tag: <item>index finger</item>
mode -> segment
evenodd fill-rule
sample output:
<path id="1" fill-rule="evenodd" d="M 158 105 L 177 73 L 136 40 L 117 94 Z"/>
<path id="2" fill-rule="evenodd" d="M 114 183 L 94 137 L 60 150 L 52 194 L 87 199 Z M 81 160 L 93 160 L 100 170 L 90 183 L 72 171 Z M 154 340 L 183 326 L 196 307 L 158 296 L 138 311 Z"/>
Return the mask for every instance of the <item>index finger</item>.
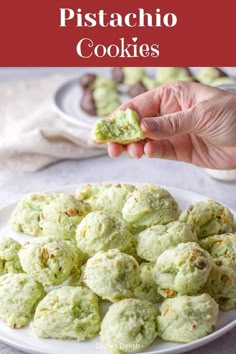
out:
<path id="1" fill-rule="evenodd" d="M 171 110 L 175 109 L 175 111 L 179 111 L 179 106 L 176 100 L 173 96 L 173 91 L 171 85 L 165 85 L 158 88 L 149 91 L 137 96 L 136 97 L 121 105 L 108 119 L 113 115 L 119 110 L 125 110 L 129 108 L 137 112 L 140 118 L 157 117 L 163 114 L 162 103 L 164 102 L 163 106 L 165 110 L 167 108 Z M 111 157 L 116 157 L 120 156 L 125 149 L 129 150 L 129 146 L 125 147 L 119 144 L 115 143 L 108 143 L 108 152 Z M 140 157 L 141 154 L 140 151 L 143 150 L 143 146 L 142 142 L 137 142 L 132 144 L 133 152 L 131 155 Z"/>
<path id="2" fill-rule="evenodd" d="M 212 98 L 220 93 L 222 94 L 222 90 L 197 83 L 191 82 L 175 81 L 168 84 L 166 84 L 137 96 L 123 104 L 117 109 L 122 110 L 129 108 L 137 112 L 140 118 L 156 117 L 168 114 L 172 114 L 180 111 L 188 109 L 194 105 L 202 101 Z"/>
<path id="3" fill-rule="evenodd" d="M 159 87 L 141 94 L 121 105 L 117 110 L 124 110 L 129 108 L 137 112 L 140 118 L 156 117 L 162 115 L 169 113 L 173 113 L 179 111 L 181 108 L 176 94 L 175 93 L 172 84 L 164 85 Z"/>

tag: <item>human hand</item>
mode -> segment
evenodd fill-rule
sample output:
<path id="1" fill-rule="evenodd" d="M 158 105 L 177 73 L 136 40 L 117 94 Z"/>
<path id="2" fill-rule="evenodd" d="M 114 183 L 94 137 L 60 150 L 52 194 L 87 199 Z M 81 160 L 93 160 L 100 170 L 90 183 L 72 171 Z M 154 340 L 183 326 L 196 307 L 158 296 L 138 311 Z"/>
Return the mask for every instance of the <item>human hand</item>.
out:
<path id="1" fill-rule="evenodd" d="M 231 169 L 236 168 L 236 94 L 228 92 L 215 88 L 196 83 L 176 81 L 145 93 L 136 97 L 118 108 L 123 110 L 130 108 L 136 111 L 139 115 L 141 119 L 141 128 L 144 132 L 147 138 L 143 141 L 136 143 L 132 143 L 126 146 L 113 143 L 108 143 L 108 152 L 111 157 L 118 157 L 124 150 L 129 157 L 139 158 L 144 155 L 151 158 L 158 158 L 182 161 L 204 167 L 218 169 Z"/>

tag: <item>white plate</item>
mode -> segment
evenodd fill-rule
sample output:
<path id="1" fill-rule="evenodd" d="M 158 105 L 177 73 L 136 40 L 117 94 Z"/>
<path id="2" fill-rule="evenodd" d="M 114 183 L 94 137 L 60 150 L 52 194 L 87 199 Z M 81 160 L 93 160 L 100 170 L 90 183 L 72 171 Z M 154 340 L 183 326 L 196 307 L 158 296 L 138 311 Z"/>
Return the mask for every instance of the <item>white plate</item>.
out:
<path id="1" fill-rule="evenodd" d="M 78 78 L 72 79 L 58 87 L 58 88 L 53 96 L 53 101 L 54 107 L 57 112 L 62 119 L 68 122 L 91 129 L 98 117 L 89 115 L 80 108 L 80 102 L 82 95 L 82 89 L 79 84 L 79 76 Z M 119 84 L 119 94 L 121 103 L 127 102 L 130 98 L 127 94 L 127 87 Z M 236 89 L 235 83 L 230 85 L 222 85 L 218 87 L 230 91 L 234 92 Z M 148 73 L 154 75 L 154 68 L 146 68 Z"/>
<path id="2" fill-rule="evenodd" d="M 80 102 L 82 95 L 82 90 L 79 84 L 79 78 L 73 79 L 61 85 L 56 91 L 53 97 L 53 101 L 54 107 L 60 117 L 68 122 L 82 126 L 91 129 L 98 118 L 98 117 L 89 115 L 80 108 Z M 124 90 L 119 92 L 119 96 L 122 103 L 129 99 L 125 92 L 127 88 L 123 88 Z M 121 84 L 119 90 L 123 89 Z"/>
<path id="3" fill-rule="evenodd" d="M 95 352 L 99 354 L 108 354 L 99 341 L 99 336 L 90 341 L 80 342 L 69 340 L 38 339 L 29 328 L 19 329 L 11 329 L 2 321 L 0 321 L 0 340 L 5 343 L 11 346 L 29 353 L 46 354 L 63 354 L 67 353 L 72 354 L 76 354 L 80 353 L 87 354 L 94 354 Z M 191 343 L 186 344 L 169 342 L 164 342 L 158 339 L 143 353 L 147 354 L 174 354 L 183 353 L 201 346 L 210 342 L 221 336 L 236 326 L 236 310 L 232 310 L 225 312 L 220 312 L 219 318 L 216 329 L 213 333 L 205 337 Z M 16 202 L 8 205 L 0 209 L 0 237 L 10 236 L 16 239 L 22 243 L 33 238 L 29 236 L 14 232 L 9 228 L 8 223 L 10 216 L 16 205 Z M 208 198 L 191 192 L 166 186 L 163 186 L 175 197 L 179 204 L 181 209 L 184 209 L 191 204 L 201 200 L 207 200 Z M 56 191 L 57 192 L 74 193 L 76 187 L 66 187 Z"/>
<path id="4" fill-rule="evenodd" d="M 79 79 L 74 79 L 65 83 L 57 89 L 54 95 L 53 100 L 54 106 L 57 112 L 61 118 L 71 123 L 90 128 L 93 126 L 97 118 L 98 117 L 90 116 L 80 108 L 80 102 L 82 94 L 82 91 L 79 85 Z"/>

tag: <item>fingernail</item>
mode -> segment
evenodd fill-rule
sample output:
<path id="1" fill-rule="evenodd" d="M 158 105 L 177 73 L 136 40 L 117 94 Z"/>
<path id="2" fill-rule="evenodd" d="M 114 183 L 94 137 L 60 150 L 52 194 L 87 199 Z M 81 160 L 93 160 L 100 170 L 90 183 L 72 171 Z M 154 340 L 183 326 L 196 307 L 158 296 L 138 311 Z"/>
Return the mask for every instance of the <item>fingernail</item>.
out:
<path id="1" fill-rule="evenodd" d="M 129 151 L 126 151 L 126 153 L 127 157 L 132 158 L 134 158 L 133 154 Z"/>
<path id="2" fill-rule="evenodd" d="M 140 159 L 140 157 L 133 153 L 135 152 L 131 151 L 130 153 L 132 158 L 136 159 Z"/>
<path id="3" fill-rule="evenodd" d="M 137 158 L 132 151 L 126 151 L 126 155 L 130 158 L 132 158 L 137 159 Z"/>

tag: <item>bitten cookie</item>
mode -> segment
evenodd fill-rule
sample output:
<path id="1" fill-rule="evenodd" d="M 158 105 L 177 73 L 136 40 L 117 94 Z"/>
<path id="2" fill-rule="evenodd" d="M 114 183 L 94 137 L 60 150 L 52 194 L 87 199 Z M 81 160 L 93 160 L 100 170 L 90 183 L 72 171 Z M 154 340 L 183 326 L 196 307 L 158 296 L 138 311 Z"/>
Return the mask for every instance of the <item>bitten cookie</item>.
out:
<path id="1" fill-rule="evenodd" d="M 116 142 L 122 144 L 127 144 L 138 141 L 142 140 L 146 137 L 140 127 L 140 120 L 138 114 L 134 111 L 130 109 L 126 109 L 124 112 L 120 110 L 114 113 L 114 115 L 109 119 L 102 119 L 97 121 L 94 126 L 91 132 L 91 140 L 102 143 L 109 142 Z"/>

